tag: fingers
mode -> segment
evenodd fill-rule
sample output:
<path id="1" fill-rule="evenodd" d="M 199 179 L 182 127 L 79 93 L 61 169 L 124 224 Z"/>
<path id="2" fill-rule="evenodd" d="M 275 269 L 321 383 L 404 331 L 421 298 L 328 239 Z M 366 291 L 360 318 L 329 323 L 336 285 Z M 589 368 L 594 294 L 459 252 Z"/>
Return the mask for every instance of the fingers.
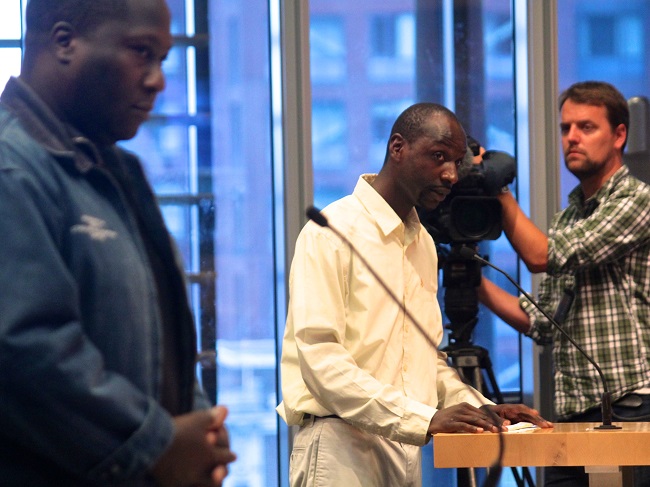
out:
<path id="1" fill-rule="evenodd" d="M 540 427 L 545 428 L 549 428 L 553 427 L 553 423 L 540 416 L 539 414 L 533 414 L 531 415 L 525 415 L 525 417 L 524 421 L 527 421 L 532 423 Z"/>
<path id="2" fill-rule="evenodd" d="M 429 429 L 429 434 L 434 434 L 438 432 L 462 432 L 479 433 L 485 431 L 498 432 L 501 427 L 509 423 L 491 414 L 489 410 L 483 410 L 472 406 L 466 403 L 461 404 L 440 410 L 435 414 L 431 421 Z"/>
<path id="3" fill-rule="evenodd" d="M 214 449 L 215 458 L 217 465 L 213 471 L 213 478 L 223 475 L 224 479 L 228 472 L 226 465 L 236 460 L 236 455 L 230 449 L 229 435 L 225 423 L 228 412 L 227 408 L 223 406 L 216 406 L 210 409 L 210 413 L 213 419 L 210 430 L 206 434 L 206 438 L 208 442 Z"/>
<path id="4" fill-rule="evenodd" d="M 206 436 L 208 442 L 214 446 L 229 446 L 229 437 L 227 429 L 225 426 L 225 422 L 228 412 L 227 408 L 220 406 L 215 406 L 209 410 L 212 420 Z"/>
<path id="5" fill-rule="evenodd" d="M 531 422 L 541 427 L 552 427 L 553 425 L 552 423 L 541 416 L 539 412 L 535 409 L 529 408 L 524 406 L 526 409 L 520 413 L 520 416 L 524 418 L 525 421 Z"/>
<path id="6" fill-rule="evenodd" d="M 505 426 L 509 425 L 510 421 L 500 416 L 490 408 L 483 406 L 479 408 L 472 408 L 478 412 L 478 414 L 472 411 L 469 416 L 468 423 L 479 427 L 486 431 L 497 432 Z"/>
<path id="7" fill-rule="evenodd" d="M 502 404 L 504 405 L 489 406 L 490 409 L 498 414 L 502 417 L 507 418 L 513 422 L 530 422 L 538 426 L 545 428 L 553 427 L 553 424 L 542 417 L 537 410 L 531 408 L 523 404 Z"/>
<path id="8" fill-rule="evenodd" d="M 228 409 L 224 406 L 213 406 L 209 411 L 212 419 L 212 423 L 211 428 L 219 428 L 223 425 L 228 414 Z"/>
<path id="9" fill-rule="evenodd" d="M 213 469 L 212 474 L 212 480 L 214 484 L 219 487 L 221 486 L 224 480 L 228 474 L 228 469 L 226 465 L 219 465 Z"/>
<path id="10" fill-rule="evenodd" d="M 460 432 L 479 433 L 485 431 L 492 431 L 493 425 L 487 421 L 478 417 L 453 417 L 448 421 L 452 432 Z"/>

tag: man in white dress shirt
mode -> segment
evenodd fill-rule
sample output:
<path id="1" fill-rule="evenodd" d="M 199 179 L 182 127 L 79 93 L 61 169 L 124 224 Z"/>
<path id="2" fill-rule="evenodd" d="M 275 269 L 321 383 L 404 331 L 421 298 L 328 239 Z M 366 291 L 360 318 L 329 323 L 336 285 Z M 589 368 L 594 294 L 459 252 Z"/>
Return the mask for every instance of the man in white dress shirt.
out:
<path id="1" fill-rule="evenodd" d="M 436 298 L 438 265 L 434 242 L 418 219 L 415 205 L 433 210 L 446 196 L 458 178 L 457 169 L 466 155 L 466 134 L 454 114 L 443 106 L 431 103 L 420 103 L 407 108 L 397 119 L 390 134 L 384 166 L 377 175 L 361 175 L 353 194 L 334 202 L 322 211 L 332 225 L 347 238 L 388 285 L 401 304 L 395 302 L 345 242 L 329 229 L 309 221 L 298 238 L 290 276 L 290 299 L 281 362 L 283 401 L 277 409 L 288 425 L 300 425 L 291 455 L 291 486 L 421 486 L 421 447 L 437 432 L 495 432 L 508 422 L 529 421 L 544 427 L 552 426 L 526 405 L 496 405 L 463 383 L 438 349 L 443 337 L 441 312 Z M 405 315 L 402 304 L 415 319 L 416 324 Z"/>

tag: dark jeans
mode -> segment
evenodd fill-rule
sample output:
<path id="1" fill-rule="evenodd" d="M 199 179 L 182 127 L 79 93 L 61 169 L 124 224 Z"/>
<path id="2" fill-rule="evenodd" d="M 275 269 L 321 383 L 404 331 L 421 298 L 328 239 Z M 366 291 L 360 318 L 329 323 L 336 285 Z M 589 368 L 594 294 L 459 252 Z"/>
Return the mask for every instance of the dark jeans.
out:
<path id="1" fill-rule="evenodd" d="M 545 467 L 544 472 L 545 486 L 550 487 L 588 487 L 589 483 L 588 474 L 585 473 L 584 467 Z M 642 400 L 641 404 L 635 407 L 626 406 L 622 406 L 615 403 L 613 408 L 614 414 L 624 418 L 632 418 L 638 416 L 650 416 L 650 395 L 634 395 L 632 394 L 625 397 L 636 396 Z M 600 408 L 594 408 L 584 413 L 573 416 L 567 420 L 558 422 L 598 422 L 602 421 L 601 412 Z M 634 467 L 634 483 L 635 487 L 650 487 L 650 467 L 645 466 L 641 467 Z M 615 422 L 626 421 L 614 416 L 613 421 Z M 641 421 L 636 419 L 630 419 L 627 421 Z M 650 417 L 642 420 L 643 421 L 650 421 Z"/>

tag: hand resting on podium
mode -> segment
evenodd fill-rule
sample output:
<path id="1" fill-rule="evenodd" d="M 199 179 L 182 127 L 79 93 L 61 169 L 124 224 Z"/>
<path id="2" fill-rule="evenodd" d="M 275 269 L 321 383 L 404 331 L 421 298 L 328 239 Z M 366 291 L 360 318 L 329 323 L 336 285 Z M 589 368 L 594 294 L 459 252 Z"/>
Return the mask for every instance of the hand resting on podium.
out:
<path id="1" fill-rule="evenodd" d="M 522 404 L 511 404 L 487 405 L 477 408 L 466 403 L 462 403 L 457 405 L 438 410 L 431 420 L 428 432 L 429 434 L 462 432 L 469 433 L 480 433 L 485 431 L 496 433 L 501 429 L 505 432 L 505 427 L 514 423 L 525 422 L 544 428 L 554 427 L 552 423 L 541 417 L 538 411 Z"/>

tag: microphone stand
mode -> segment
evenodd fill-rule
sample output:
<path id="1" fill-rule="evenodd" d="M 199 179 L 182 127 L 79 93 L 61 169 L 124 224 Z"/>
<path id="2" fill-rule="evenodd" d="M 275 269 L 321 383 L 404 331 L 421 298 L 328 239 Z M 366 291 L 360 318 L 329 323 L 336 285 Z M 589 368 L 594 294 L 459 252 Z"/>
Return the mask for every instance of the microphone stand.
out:
<path id="1" fill-rule="evenodd" d="M 327 227 L 349 247 L 353 254 L 357 256 L 374 278 L 388 294 L 392 301 L 396 303 L 425 339 L 436 351 L 438 347 L 429 336 L 424 328 L 402 303 L 399 299 L 356 248 L 343 234 L 329 224 L 325 216 L 315 206 L 310 206 L 306 211 L 306 216 L 315 223 L 322 227 Z M 499 444 L 499 451 L 497 459 L 495 463 L 490 469 L 483 487 L 492 487 L 496 486 L 501 475 L 502 469 L 501 463 L 505 448 L 503 434 L 500 427 L 498 432 Z M 495 419 L 500 420 L 497 414 L 487 407 L 485 410 Z M 467 384 L 466 384 L 473 395 L 480 400 L 477 391 Z"/>
<path id="2" fill-rule="evenodd" d="M 612 418 L 613 412 L 611 398 L 611 394 L 608 389 L 606 380 L 600 367 L 590 355 L 564 330 L 561 325 L 547 313 L 509 274 L 487 260 L 479 256 L 475 251 L 468 247 L 463 247 L 460 251 L 461 255 L 469 259 L 473 259 L 496 270 L 507 278 L 544 316 L 556 329 L 562 333 L 593 366 L 599 375 L 603 386 L 603 391 L 601 404 L 602 424 L 593 429 L 600 430 L 622 429 L 621 427 L 612 424 Z"/>

